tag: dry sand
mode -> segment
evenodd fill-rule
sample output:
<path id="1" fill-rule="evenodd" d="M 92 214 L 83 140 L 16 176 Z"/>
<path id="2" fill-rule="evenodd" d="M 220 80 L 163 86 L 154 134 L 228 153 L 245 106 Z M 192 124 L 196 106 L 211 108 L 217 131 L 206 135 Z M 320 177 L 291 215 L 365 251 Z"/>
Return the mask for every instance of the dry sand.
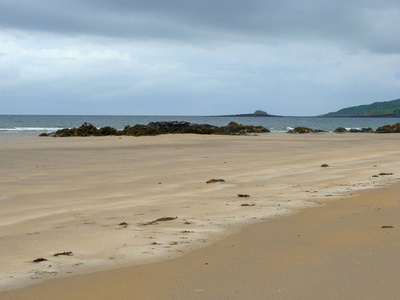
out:
<path id="1" fill-rule="evenodd" d="M 0 293 L 0 299 L 23 299 L 35 293 L 45 293 L 34 298 L 52 299 L 56 288 L 63 288 L 71 298 L 74 291 L 85 299 L 109 299 L 112 293 L 119 299 L 132 299 L 132 295 L 157 300 L 162 290 L 164 299 L 223 299 L 262 298 L 267 295 L 288 299 L 297 293 L 305 299 L 318 299 L 322 295 L 339 296 L 338 283 L 355 299 L 362 295 L 377 299 L 377 294 L 363 294 L 362 287 L 369 292 L 369 280 L 348 280 L 341 273 L 364 277 L 371 271 L 375 281 L 382 279 L 381 289 L 393 296 L 393 280 L 397 283 L 399 263 L 398 220 L 389 216 L 398 214 L 398 201 L 388 196 L 384 206 L 375 207 L 378 195 L 384 195 L 383 190 L 373 190 L 368 209 L 357 206 L 358 200 L 348 197 L 361 189 L 384 186 L 398 182 L 400 135 L 347 134 L 343 135 L 321 134 L 305 135 L 268 134 L 257 136 L 217 136 L 171 135 L 154 137 L 58 138 L 38 138 L 0 142 L 0 253 L 0 276 L 3 290 L 41 282 L 48 279 L 140 264 L 164 261 L 159 263 L 53 280 L 23 289 Z M 305 207 L 316 207 L 333 198 L 339 198 L 326 207 L 309 210 L 289 217 L 276 219 Z M 334 212 L 342 216 L 347 222 L 325 222 Z M 146 226 L 142 224 L 163 217 L 177 217 L 172 220 Z M 250 224 L 266 220 L 225 239 L 221 239 Z M 222 178 L 226 182 L 206 184 L 210 178 Z M 51 256 L 63 251 L 73 251 L 73 256 Z M 210 245 L 175 259 L 171 259 L 191 250 Z M 41 257 L 49 260 L 35 264 L 32 260 Z M 354 230 L 356 220 L 361 220 L 362 227 Z M 250 198 L 238 198 L 236 194 L 249 194 Z M 392 225 L 394 229 L 380 229 L 381 225 Z M 372 177 L 383 172 L 391 175 Z M 297 289 L 288 290 L 288 283 Z M 398 189 L 387 193 L 394 196 Z M 319 167 L 324 163 L 329 164 L 327 168 Z M 367 264 L 373 257 L 375 264 Z"/>

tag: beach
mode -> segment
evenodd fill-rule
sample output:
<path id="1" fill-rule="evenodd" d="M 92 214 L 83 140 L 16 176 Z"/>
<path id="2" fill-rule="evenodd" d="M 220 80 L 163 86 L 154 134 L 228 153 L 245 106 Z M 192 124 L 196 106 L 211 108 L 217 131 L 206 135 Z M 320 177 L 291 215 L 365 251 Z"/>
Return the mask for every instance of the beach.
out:
<path id="1" fill-rule="evenodd" d="M 380 295 L 387 299 L 396 299 L 399 274 L 398 243 L 399 181 L 399 135 L 357 134 L 321 134 L 295 135 L 274 133 L 244 136 L 167 135 L 151 137 L 20 138 L 0 141 L 0 224 L 1 228 L 0 251 L 1 299 L 29 299 L 33 294 L 38 299 L 111 299 L 131 299 L 135 297 L 145 299 L 262 299 L 267 296 L 276 299 L 338 299 L 378 299 Z M 39 257 L 45 260 L 35 263 Z M 208 183 L 212 179 L 222 179 Z"/>

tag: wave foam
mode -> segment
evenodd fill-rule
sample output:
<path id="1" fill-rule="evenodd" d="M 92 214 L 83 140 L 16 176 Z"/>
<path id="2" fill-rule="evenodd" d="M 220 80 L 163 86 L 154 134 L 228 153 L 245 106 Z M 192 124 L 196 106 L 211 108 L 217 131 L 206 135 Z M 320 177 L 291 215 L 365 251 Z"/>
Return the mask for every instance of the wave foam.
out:
<path id="1" fill-rule="evenodd" d="M 0 128 L 0 131 L 42 131 L 47 132 L 52 131 L 56 131 L 63 128 L 55 128 L 37 127 L 16 127 L 12 128 Z"/>

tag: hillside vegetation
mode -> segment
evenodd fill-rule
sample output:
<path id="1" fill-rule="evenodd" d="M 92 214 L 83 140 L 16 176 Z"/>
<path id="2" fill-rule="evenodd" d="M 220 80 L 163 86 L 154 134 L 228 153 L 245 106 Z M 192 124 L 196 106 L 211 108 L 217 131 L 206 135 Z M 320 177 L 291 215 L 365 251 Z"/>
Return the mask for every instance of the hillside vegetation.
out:
<path id="1" fill-rule="evenodd" d="M 358 116 L 387 116 L 400 117 L 400 99 L 395 100 L 388 101 L 382 102 L 376 102 L 369 105 L 363 105 L 345 108 L 340 110 L 336 112 L 332 112 L 323 116 L 333 117 Z"/>
<path id="2" fill-rule="evenodd" d="M 268 115 L 268 113 L 264 111 L 260 110 L 257 110 L 252 114 L 257 115 L 264 115 L 264 116 Z"/>

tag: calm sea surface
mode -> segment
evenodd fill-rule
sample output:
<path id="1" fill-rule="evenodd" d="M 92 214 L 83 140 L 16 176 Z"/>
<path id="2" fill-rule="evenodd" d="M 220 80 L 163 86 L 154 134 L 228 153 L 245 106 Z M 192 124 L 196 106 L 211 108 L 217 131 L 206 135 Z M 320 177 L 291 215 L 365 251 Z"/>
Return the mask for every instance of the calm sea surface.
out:
<path id="1" fill-rule="evenodd" d="M 150 122 L 166 120 L 171 121 L 186 121 L 199 124 L 209 124 L 219 126 L 224 126 L 232 121 L 246 125 L 260 125 L 269 129 L 273 132 L 284 132 L 291 128 L 302 126 L 315 129 L 320 129 L 328 131 L 333 131 L 336 127 L 357 128 L 370 127 L 375 130 L 376 128 L 387 124 L 391 125 L 400 122 L 400 118 L 333 118 L 311 117 L 231 117 L 197 116 L 98 116 L 90 115 L 86 116 L 50 115 L 0 115 L 0 136 L 32 136 L 37 135 L 43 132 L 52 132 L 62 128 L 78 127 L 85 122 L 91 123 L 97 127 L 110 126 L 118 129 L 122 129 L 127 125 L 143 124 L 146 125 Z"/>

